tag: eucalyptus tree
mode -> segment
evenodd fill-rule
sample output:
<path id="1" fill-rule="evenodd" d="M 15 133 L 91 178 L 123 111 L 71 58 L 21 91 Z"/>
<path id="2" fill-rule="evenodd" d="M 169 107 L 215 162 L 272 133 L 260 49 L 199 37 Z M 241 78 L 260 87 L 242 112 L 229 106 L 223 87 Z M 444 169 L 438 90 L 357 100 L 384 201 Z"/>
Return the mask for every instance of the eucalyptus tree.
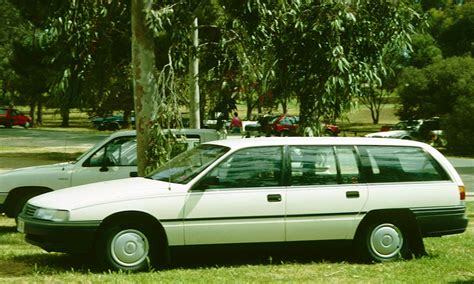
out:
<path id="1" fill-rule="evenodd" d="M 364 96 L 363 86 L 372 85 L 381 85 L 384 78 L 390 74 L 391 67 L 386 59 L 409 48 L 410 35 L 415 32 L 414 24 L 419 16 L 406 1 L 348 1 L 307 1 L 281 2 L 280 8 L 266 13 L 266 17 L 280 19 L 267 22 L 273 23 L 268 30 L 278 31 L 278 45 L 286 48 L 278 57 L 281 63 L 280 70 L 286 70 L 286 80 L 291 83 L 286 87 L 296 94 L 300 103 L 300 116 L 302 125 L 317 131 L 321 120 L 334 120 L 341 117 L 352 105 L 356 97 Z"/>
<path id="2" fill-rule="evenodd" d="M 314 1 L 310 0 L 296 1 L 229 1 L 219 1 L 227 16 L 223 37 L 228 49 L 235 53 L 239 68 L 237 74 L 245 91 L 247 86 L 258 86 L 259 96 L 271 91 L 274 99 L 284 99 L 294 96 L 299 100 L 302 129 L 309 127 L 317 131 L 321 120 L 334 120 L 342 117 L 346 111 L 350 109 L 356 98 L 370 95 L 363 92 L 365 86 L 381 87 L 384 80 L 392 77 L 395 66 L 393 59 L 401 56 L 403 52 L 410 49 L 410 37 L 416 30 L 415 26 L 422 18 L 412 7 L 412 3 L 408 1 L 348 1 Z"/>
<path id="3" fill-rule="evenodd" d="M 62 118 L 62 126 L 69 126 L 69 113 L 71 108 L 79 108 L 89 110 L 93 112 L 106 112 L 117 107 L 117 104 L 108 105 L 114 102 L 122 102 L 126 112 L 131 113 L 132 98 L 129 73 L 130 51 L 130 18 L 128 1 L 112 1 L 102 0 L 96 1 L 24 0 L 10 1 L 20 10 L 22 15 L 33 25 L 35 31 L 32 36 L 32 40 L 38 48 L 42 50 L 44 56 L 36 60 L 47 66 L 48 76 L 46 82 L 50 96 L 48 102 L 50 107 L 59 107 Z"/>

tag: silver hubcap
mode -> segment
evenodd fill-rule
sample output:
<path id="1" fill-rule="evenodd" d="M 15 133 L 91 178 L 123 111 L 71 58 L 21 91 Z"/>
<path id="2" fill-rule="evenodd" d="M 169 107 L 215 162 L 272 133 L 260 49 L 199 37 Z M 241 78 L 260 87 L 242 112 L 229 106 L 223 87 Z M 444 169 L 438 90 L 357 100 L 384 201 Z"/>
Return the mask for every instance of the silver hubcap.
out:
<path id="1" fill-rule="evenodd" d="M 397 227 L 392 224 L 382 224 L 374 228 L 370 236 L 369 242 L 372 250 L 375 255 L 381 258 L 390 259 L 399 254 L 403 245 L 403 236 L 401 232 Z"/>
<path id="2" fill-rule="evenodd" d="M 127 229 L 117 233 L 112 240 L 110 250 L 111 248 L 111 255 L 114 261 L 123 266 L 129 267 L 137 265 L 142 262 L 147 258 L 149 250 L 149 244 L 147 239 L 145 235 L 141 232 L 137 230 L 133 229 Z"/>

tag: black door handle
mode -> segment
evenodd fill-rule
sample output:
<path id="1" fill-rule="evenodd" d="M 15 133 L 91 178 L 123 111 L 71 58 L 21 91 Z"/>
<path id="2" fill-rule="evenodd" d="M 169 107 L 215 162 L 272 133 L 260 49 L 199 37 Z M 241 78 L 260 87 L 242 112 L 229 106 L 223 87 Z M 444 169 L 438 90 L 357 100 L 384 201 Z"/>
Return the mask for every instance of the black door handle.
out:
<path id="1" fill-rule="evenodd" d="M 132 171 L 134 172 L 130 172 L 129 176 L 132 177 L 138 177 L 138 172 Z"/>
<path id="2" fill-rule="evenodd" d="M 359 198 L 360 196 L 359 192 L 357 191 L 347 191 L 346 193 L 346 197 L 349 198 Z"/>
<path id="3" fill-rule="evenodd" d="M 268 195 L 267 196 L 267 201 L 270 202 L 281 202 L 282 198 L 280 194 L 270 194 Z"/>

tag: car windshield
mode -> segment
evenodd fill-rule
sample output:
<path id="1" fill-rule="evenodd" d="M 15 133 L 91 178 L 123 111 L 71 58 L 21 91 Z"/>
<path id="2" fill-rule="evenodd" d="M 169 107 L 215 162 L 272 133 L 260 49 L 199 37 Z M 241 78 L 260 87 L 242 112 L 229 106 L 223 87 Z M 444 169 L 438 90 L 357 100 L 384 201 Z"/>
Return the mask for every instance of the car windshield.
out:
<path id="1" fill-rule="evenodd" d="M 229 148 L 227 147 L 209 144 L 204 144 L 182 153 L 163 165 L 147 177 L 156 180 L 165 181 L 173 183 L 185 184 L 187 183 L 229 150 Z"/>

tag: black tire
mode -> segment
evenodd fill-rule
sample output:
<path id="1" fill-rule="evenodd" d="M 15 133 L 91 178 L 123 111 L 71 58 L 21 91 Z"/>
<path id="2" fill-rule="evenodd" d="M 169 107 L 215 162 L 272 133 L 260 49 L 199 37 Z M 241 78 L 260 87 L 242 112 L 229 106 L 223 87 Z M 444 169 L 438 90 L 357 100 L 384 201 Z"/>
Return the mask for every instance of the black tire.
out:
<path id="1" fill-rule="evenodd" d="M 107 130 L 114 131 L 120 130 L 118 129 L 120 128 L 119 125 L 117 123 L 111 123 L 107 126 Z"/>
<path id="2" fill-rule="evenodd" d="M 148 270 L 151 264 L 156 263 L 157 252 L 156 254 L 156 248 L 159 241 L 152 232 L 149 227 L 143 224 L 123 223 L 118 223 L 106 227 L 100 234 L 96 249 L 99 265 L 104 269 L 127 271 L 132 272 Z"/>
<path id="3" fill-rule="evenodd" d="M 411 258 L 411 254 L 409 240 L 410 239 L 406 229 L 399 221 L 393 220 L 387 220 L 377 219 L 366 224 L 359 233 L 356 244 L 359 258 L 365 262 L 385 262 Z"/>
<path id="4" fill-rule="evenodd" d="M 22 212 L 23 208 L 28 200 L 38 195 L 42 194 L 43 193 L 33 192 L 27 192 L 16 199 L 13 209 L 12 216 L 13 217 L 15 218 L 15 221 L 17 221 L 18 215 Z"/>

